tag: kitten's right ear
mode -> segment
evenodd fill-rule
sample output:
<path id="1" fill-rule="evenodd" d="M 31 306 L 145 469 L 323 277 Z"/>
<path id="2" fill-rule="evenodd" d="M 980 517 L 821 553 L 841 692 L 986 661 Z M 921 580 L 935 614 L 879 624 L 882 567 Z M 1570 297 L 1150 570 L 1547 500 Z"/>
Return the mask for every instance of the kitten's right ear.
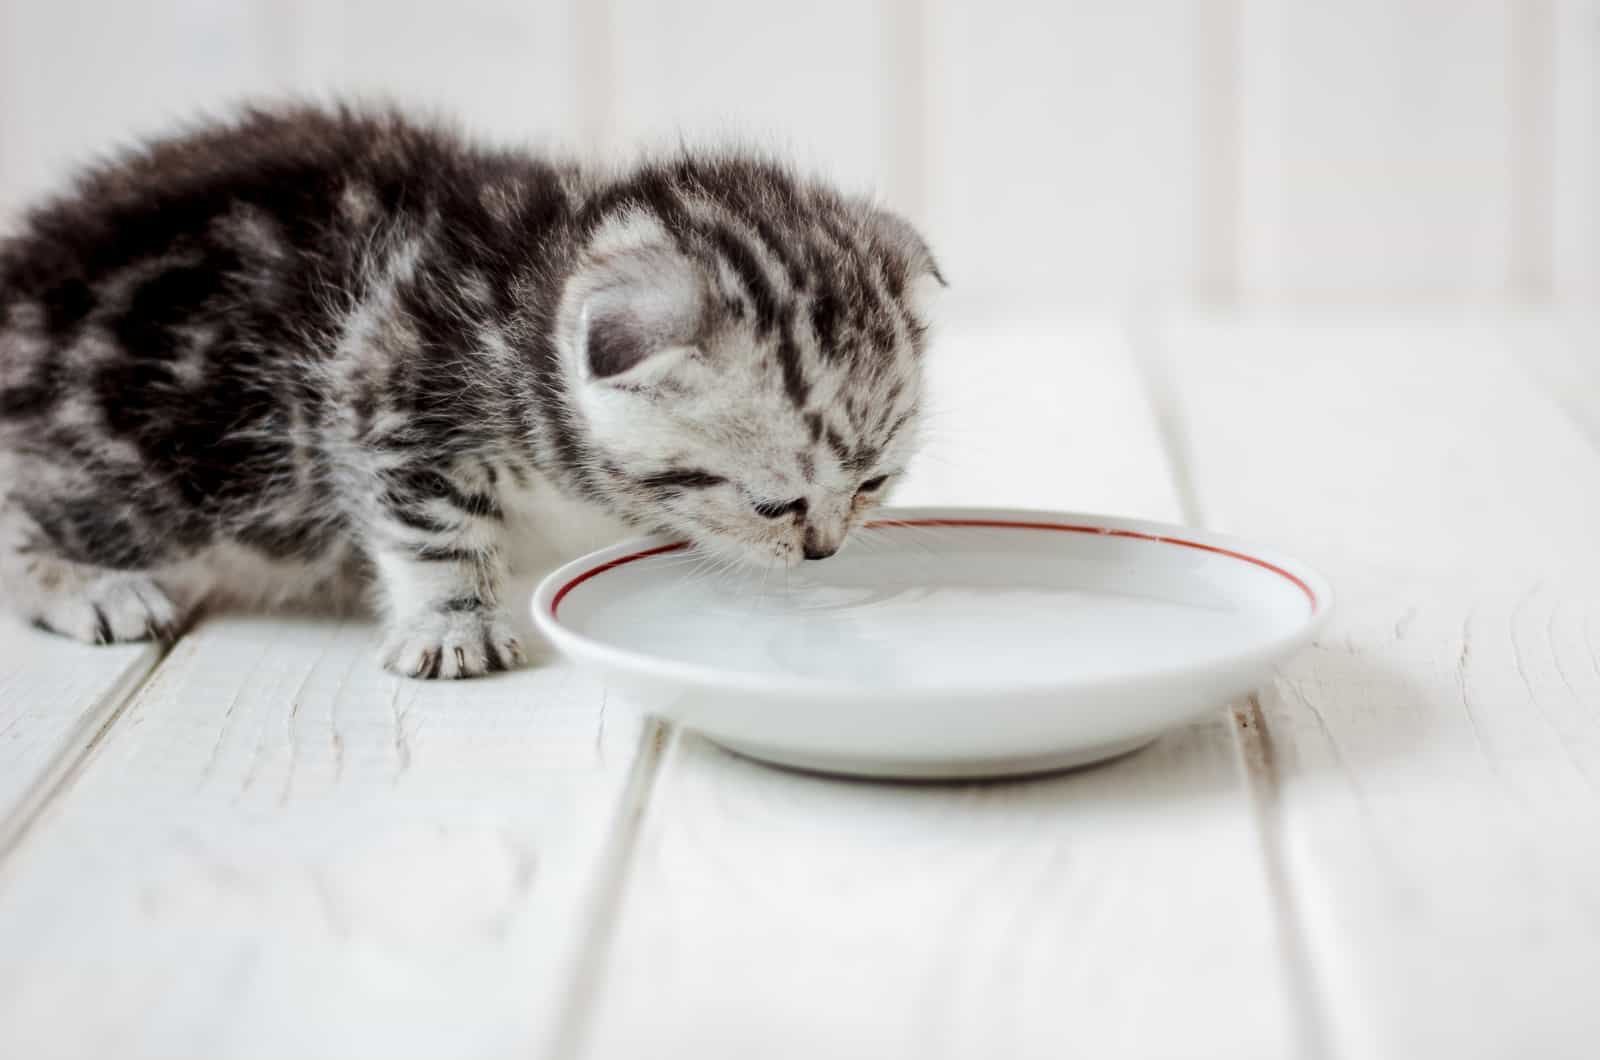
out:
<path id="1" fill-rule="evenodd" d="M 572 316 L 569 334 L 582 379 L 623 387 L 646 388 L 659 385 L 691 365 L 700 354 L 696 347 L 708 303 L 705 279 L 695 264 L 678 250 L 653 219 L 634 216 L 602 228 L 591 243 L 585 260 L 570 282 L 564 304 Z"/>
<path id="2" fill-rule="evenodd" d="M 926 276 L 942 288 L 950 286 L 939 269 L 931 250 L 922 236 L 910 222 L 898 214 L 867 204 L 870 228 L 904 262 L 913 282 Z"/>

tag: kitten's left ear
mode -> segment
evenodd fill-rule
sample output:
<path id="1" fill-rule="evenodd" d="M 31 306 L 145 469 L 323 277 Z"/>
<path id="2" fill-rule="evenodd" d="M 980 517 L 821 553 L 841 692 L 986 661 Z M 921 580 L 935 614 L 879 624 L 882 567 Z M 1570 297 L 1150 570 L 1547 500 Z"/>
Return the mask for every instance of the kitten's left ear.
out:
<path id="1" fill-rule="evenodd" d="M 698 268 L 666 239 L 642 238 L 659 233 L 634 231 L 626 233 L 603 233 L 591 244 L 589 257 L 569 283 L 563 302 L 563 328 L 583 379 L 629 388 L 652 388 L 689 369 L 699 354 L 697 346 L 707 303 L 706 283 Z"/>
<path id="2" fill-rule="evenodd" d="M 890 211 L 870 206 L 869 222 L 878 239 L 906 263 L 909 276 L 913 282 L 923 277 L 929 277 L 941 287 L 949 287 L 925 240 L 909 221 Z"/>

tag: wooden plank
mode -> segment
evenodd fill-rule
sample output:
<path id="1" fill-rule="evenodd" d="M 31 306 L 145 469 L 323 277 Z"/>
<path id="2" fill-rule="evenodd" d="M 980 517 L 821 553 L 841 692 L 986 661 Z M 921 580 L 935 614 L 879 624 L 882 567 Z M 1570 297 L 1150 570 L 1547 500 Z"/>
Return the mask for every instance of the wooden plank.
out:
<path id="1" fill-rule="evenodd" d="M 1148 752 L 1079 774 L 1024 782 L 954 785 L 882 785 L 821 779 L 762 767 L 726 754 L 691 734 L 671 746 L 646 818 L 612 942 L 603 955 L 575 1054 L 599 1058 L 650 1054 L 706 1057 L 1178 1055 L 1279 1056 L 1294 1053 L 1298 1034 L 1255 825 L 1225 717 L 1171 734 Z M 982 326 L 943 339 L 935 348 L 934 399 L 962 435 L 915 470 L 904 499 L 1077 505 L 1174 518 L 1178 509 L 1147 408 L 1117 329 L 1053 324 Z"/>
<path id="2" fill-rule="evenodd" d="M 1482 321 L 1410 324 L 1392 319 L 1359 323 L 1181 321 L 1167 336 L 1177 369 L 1196 488 L 1209 522 L 1272 542 L 1323 567 L 1341 595 L 1331 627 L 1260 699 L 1280 778 L 1273 826 L 1337 1056 L 1588 1057 L 1600 1038 L 1593 988 L 1600 971 L 1600 551 L 1600 447 L 1527 376 L 1529 332 Z"/>
<path id="3" fill-rule="evenodd" d="M 201 1057 L 524 1055 L 539 1050 L 558 1022 L 569 968 L 605 888 L 612 835 L 645 732 L 594 684 L 561 663 L 483 681 L 429 684 L 396 679 L 376 668 L 374 630 L 362 624 L 244 617 L 213 621 L 179 643 L 98 749 L 69 793 L 55 802 L 0 874 L 0 1056 Z"/>
<path id="4" fill-rule="evenodd" d="M 7 617 L 0 628 L 0 857 L 13 846 L 55 787 L 69 774 L 94 739 L 161 656 L 159 645 L 124 645 L 94 648 L 28 627 Z"/>
<path id="5" fill-rule="evenodd" d="M 1241 284 L 1244 296 L 1267 299 L 1401 299 L 1500 296 L 1508 286 L 1512 203 L 1509 18 L 1513 7 L 1497 0 L 1354 0 L 1333 5 L 1307 0 L 1242 0 L 1239 47 Z"/>
<path id="6" fill-rule="evenodd" d="M 449 5 L 409 4 L 401 12 L 384 0 L 345 0 L 327 4 L 298 0 L 286 63 L 297 91 L 391 99 L 421 113 L 443 116 L 479 134 L 514 143 L 574 145 L 579 132 L 577 4 L 564 0 L 531 3 L 514 0 L 457 0 Z"/>
<path id="7" fill-rule="evenodd" d="M 1160 437 L 1154 432 L 1143 387 L 1130 359 L 1122 328 L 1112 321 L 1078 320 L 1008 310 L 992 316 L 962 316 L 959 325 L 935 336 L 928 362 L 922 449 L 906 482 L 897 489 L 892 502 L 905 505 L 1053 506 L 1076 511 L 1181 520 L 1180 506 Z"/>
<path id="8" fill-rule="evenodd" d="M 1595 445 L 1600 446 L 1600 359 L 1594 355 L 1600 347 L 1600 304 L 1592 306 L 1567 306 L 1505 315 L 1495 323 L 1501 342 L 1515 350 L 1519 365 L 1542 386 L 1550 398 Z"/>
<path id="9" fill-rule="evenodd" d="M 1554 286 L 1557 297 L 1572 306 L 1600 307 L 1600 0 L 1555 0 L 1554 12 L 1552 218 Z"/>
<path id="10" fill-rule="evenodd" d="M 891 91 L 884 62 L 884 24 L 878 5 L 839 0 L 797 5 L 770 0 L 615 0 L 611 14 L 617 147 L 629 157 L 646 144 L 674 149 L 680 143 L 745 143 L 776 152 L 857 191 L 885 191 L 894 165 L 887 143 L 885 96 Z"/>
<path id="11" fill-rule="evenodd" d="M 1106 0 L 1061 5 L 1009 0 L 978 5 L 941 0 L 929 4 L 929 227 L 934 246 L 955 289 L 999 301 L 1029 301 L 1044 306 L 1115 301 L 1134 295 L 1187 294 L 1196 285 L 1197 240 L 1206 227 L 1195 215 L 1195 172 L 1214 168 L 1196 141 L 1197 117 L 1210 114 L 1211 93 L 1197 92 L 1202 21 L 1214 17 L 1209 4 L 1177 0 L 1132 5 Z"/>

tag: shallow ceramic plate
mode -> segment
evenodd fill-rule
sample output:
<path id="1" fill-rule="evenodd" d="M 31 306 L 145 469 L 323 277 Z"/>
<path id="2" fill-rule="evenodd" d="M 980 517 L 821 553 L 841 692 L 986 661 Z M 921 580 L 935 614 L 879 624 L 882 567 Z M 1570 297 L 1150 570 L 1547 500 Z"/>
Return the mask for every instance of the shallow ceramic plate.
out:
<path id="1" fill-rule="evenodd" d="M 792 766 L 838 773 L 903 777 L 977 776 L 1032 772 L 1078 765 L 1133 750 L 1168 728 L 1241 697 L 1267 678 L 1276 664 L 1308 641 L 1332 604 L 1327 581 L 1299 562 L 1217 534 L 1162 524 L 1068 513 L 965 509 L 886 510 L 833 558 L 792 569 L 715 571 L 686 545 L 663 538 L 640 539 L 592 554 L 554 572 L 540 586 L 532 603 L 539 627 L 562 652 L 597 669 L 648 710 L 692 727 L 736 752 Z"/>

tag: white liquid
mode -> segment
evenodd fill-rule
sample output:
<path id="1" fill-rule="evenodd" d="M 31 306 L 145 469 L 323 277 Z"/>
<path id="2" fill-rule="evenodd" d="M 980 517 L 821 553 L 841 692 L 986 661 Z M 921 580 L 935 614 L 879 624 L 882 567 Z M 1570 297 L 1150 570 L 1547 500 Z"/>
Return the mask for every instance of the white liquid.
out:
<path id="1" fill-rule="evenodd" d="M 1103 676 L 1146 671 L 1255 645 L 1276 624 L 1261 599 L 1230 599 L 1207 572 L 1238 561 L 1195 555 L 1157 545 L 1147 547 L 1154 561 L 1134 567 L 1095 556 L 964 551 L 938 556 L 905 553 L 858 554 L 786 571 L 692 575 L 682 556 L 638 561 L 608 572 L 575 591 L 561 614 L 574 628 L 613 645 L 666 659 L 740 671 L 877 685 L 937 687 L 987 673 L 1020 680 Z M 1266 574 L 1261 588 L 1269 599 L 1284 595 Z M 1303 608 L 1289 589 L 1286 606 Z M 1237 566 L 1227 571 L 1237 585 Z"/>

